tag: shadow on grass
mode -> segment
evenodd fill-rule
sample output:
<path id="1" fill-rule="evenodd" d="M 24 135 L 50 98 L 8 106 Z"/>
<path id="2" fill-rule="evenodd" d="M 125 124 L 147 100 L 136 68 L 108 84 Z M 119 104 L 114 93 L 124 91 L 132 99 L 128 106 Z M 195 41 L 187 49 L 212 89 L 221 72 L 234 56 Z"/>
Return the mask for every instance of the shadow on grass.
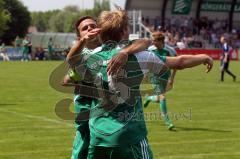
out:
<path id="1" fill-rule="evenodd" d="M 19 104 L 9 103 L 0 103 L 0 107 L 5 106 L 14 106 Z"/>
<path id="2" fill-rule="evenodd" d="M 212 132 L 225 133 L 229 133 L 233 131 L 225 130 L 220 130 L 205 128 L 193 128 L 181 127 L 177 126 L 179 127 L 175 127 L 170 131 L 174 132 L 181 131 L 205 131 Z"/>

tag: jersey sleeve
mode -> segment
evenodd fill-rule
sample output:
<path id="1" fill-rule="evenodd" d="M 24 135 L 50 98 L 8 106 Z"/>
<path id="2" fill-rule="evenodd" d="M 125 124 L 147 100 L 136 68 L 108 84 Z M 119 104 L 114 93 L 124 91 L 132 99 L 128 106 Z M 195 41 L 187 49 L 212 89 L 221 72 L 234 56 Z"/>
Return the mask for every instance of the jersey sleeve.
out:
<path id="1" fill-rule="evenodd" d="M 166 44 L 165 45 L 165 49 L 169 52 L 170 56 L 174 56 L 172 57 L 177 56 L 177 54 L 176 50 L 172 47 Z"/>
<path id="2" fill-rule="evenodd" d="M 166 64 L 165 66 L 166 61 L 166 57 L 162 56 L 158 56 L 153 53 L 154 52 L 148 51 L 143 51 L 136 54 L 135 55 L 138 61 L 139 65 L 141 69 L 144 74 L 149 73 L 159 74 L 163 71 L 162 70 L 166 68 Z"/>
<path id="3" fill-rule="evenodd" d="M 79 81 L 83 80 L 82 79 L 80 75 L 73 69 L 69 69 L 68 74 L 69 77 L 76 82 Z"/>
<path id="4" fill-rule="evenodd" d="M 148 78 L 150 78 L 150 80 L 154 87 L 154 92 L 157 94 L 162 94 L 166 92 L 166 88 L 168 79 L 166 78 L 165 77 L 169 71 L 169 68 L 165 65 L 167 56 L 159 56 L 153 53 L 154 52 L 145 51 L 137 54 L 136 55 L 137 59 L 141 69 L 144 74 L 148 73 Z"/>
<path id="5" fill-rule="evenodd" d="M 229 52 L 229 46 L 226 44 L 224 44 L 223 47 L 223 52 Z"/>

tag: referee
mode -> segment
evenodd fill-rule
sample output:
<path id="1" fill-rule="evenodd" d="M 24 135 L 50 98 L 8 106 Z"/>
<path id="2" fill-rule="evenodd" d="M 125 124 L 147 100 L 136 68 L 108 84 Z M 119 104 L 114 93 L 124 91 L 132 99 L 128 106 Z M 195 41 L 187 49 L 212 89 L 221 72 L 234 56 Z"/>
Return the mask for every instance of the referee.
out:
<path id="1" fill-rule="evenodd" d="M 221 64 L 221 80 L 223 83 L 224 79 L 224 72 L 228 73 L 231 77 L 232 76 L 234 83 L 236 80 L 236 76 L 229 70 L 230 56 L 230 46 L 229 46 L 225 37 L 221 37 L 220 41 L 222 44 L 222 49 Z"/>

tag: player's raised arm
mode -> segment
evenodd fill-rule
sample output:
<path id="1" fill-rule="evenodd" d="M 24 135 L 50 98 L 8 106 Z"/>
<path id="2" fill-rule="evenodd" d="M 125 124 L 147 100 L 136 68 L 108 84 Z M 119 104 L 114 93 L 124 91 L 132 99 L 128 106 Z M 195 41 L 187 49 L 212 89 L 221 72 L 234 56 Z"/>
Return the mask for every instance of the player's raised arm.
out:
<path id="1" fill-rule="evenodd" d="M 175 76 L 177 71 L 178 70 L 174 69 L 173 70 L 170 77 L 168 82 L 171 87 L 172 87 L 172 86 L 174 82 Z"/>
<path id="2" fill-rule="evenodd" d="M 81 39 L 77 41 L 73 47 L 72 47 L 67 55 L 67 56 L 66 60 L 68 61 L 70 65 L 74 65 L 77 61 L 79 61 L 81 56 L 80 55 L 80 54 L 83 49 L 85 45 L 86 41 L 82 39 L 81 41 Z"/>
<path id="3" fill-rule="evenodd" d="M 213 59 L 209 56 L 204 54 L 194 55 L 182 55 L 175 57 L 170 57 L 158 56 L 151 52 L 147 51 L 142 51 L 142 52 L 135 54 L 135 55 L 140 63 L 141 70 L 145 73 L 151 72 L 152 73 L 158 74 L 167 70 L 168 69 L 173 69 L 180 70 L 193 67 L 202 64 L 207 65 L 207 69 L 206 71 L 207 73 L 212 69 L 213 65 Z"/>
<path id="4" fill-rule="evenodd" d="M 70 50 L 67 56 L 67 61 L 68 61 L 70 65 L 75 65 L 81 58 L 81 53 L 87 42 L 93 40 L 91 39 L 97 38 L 95 37 L 99 34 L 100 30 L 99 28 L 96 28 L 86 33 L 86 35 L 85 35 L 79 39 L 76 43 Z"/>
<path id="5" fill-rule="evenodd" d="M 134 43 L 121 50 L 117 55 L 112 58 L 108 65 L 107 71 L 109 75 L 117 73 L 115 74 L 117 74 L 123 65 L 125 65 L 128 59 L 128 55 L 130 55 L 147 49 L 152 43 L 152 41 L 148 39 L 139 39 L 135 41 L 134 42 Z"/>
<path id="6" fill-rule="evenodd" d="M 61 86 L 77 86 L 77 85 L 76 83 L 82 80 L 80 75 L 74 70 L 70 69 L 66 75 L 65 75 L 61 84 L 63 85 Z"/>
<path id="7" fill-rule="evenodd" d="M 198 55 L 183 55 L 176 57 L 167 57 L 166 60 L 166 65 L 171 69 L 175 69 L 179 70 L 187 68 L 189 68 L 202 64 L 207 65 L 207 69 L 206 71 L 207 73 L 212 69 L 213 65 L 213 59 L 209 56 L 204 54 L 200 54 Z"/>

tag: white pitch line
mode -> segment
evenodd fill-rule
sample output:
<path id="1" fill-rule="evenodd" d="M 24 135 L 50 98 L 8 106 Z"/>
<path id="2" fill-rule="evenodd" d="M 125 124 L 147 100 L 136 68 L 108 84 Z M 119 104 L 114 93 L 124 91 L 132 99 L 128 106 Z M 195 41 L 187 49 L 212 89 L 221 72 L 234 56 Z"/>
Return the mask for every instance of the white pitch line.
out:
<path id="1" fill-rule="evenodd" d="M 33 140 L 35 141 L 39 141 L 39 140 L 43 141 L 44 140 L 49 140 L 47 141 L 52 140 L 59 140 L 59 136 L 55 136 L 47 137 L 46 136 L 43 138 L 30 138 L 24 139 L 24 142 L 32 142 Z M 21 142 L 22 140 L 22 138 L 3 138 L 5 139 L 1 139 L 0 142 L 1 143 L 7 143 L 16 142 L 14 143 L 18 142 Z M 70 136 L 61 136 L 61 139 L 66 139 L 64 138 L 68 139 L 72 137 Z"/>
<path id="2" fill-rule="evenodd" d="M 3 154 L 0 155 L 0 159 L 2 155 L 4 158 L 5 156 L 9 157 L 10 156 L 14 156 L 24 154 L 22 155 L 31 154 L 36 154 L 46 152 L 44 153 L 49 152 L 56 152 L 56 149 L 49 149 L 45 150 L 28 150 L 13 152 L 7 152 Z M 64 149 L 59 149 L 57 150 L 58 152 L 63 151 L 67 151 L 65 150 L 70 151 L 73 149 L 71 148 L 62 148 Z"/>
<path id="3" fill-rule="evenodd" d="M 1 112 L 9 113 L 21 116 L 28 118 L 36 119 L 49 122 L 59 124 L 63 124 L 70 127 L 74 127 L 74 124 L 67 123 L 59 120 L 53 119 L 48 118 L 44 116 L 39 116 L 31 115 L 27 114 L 14 111 L 0 109 Z"/>

